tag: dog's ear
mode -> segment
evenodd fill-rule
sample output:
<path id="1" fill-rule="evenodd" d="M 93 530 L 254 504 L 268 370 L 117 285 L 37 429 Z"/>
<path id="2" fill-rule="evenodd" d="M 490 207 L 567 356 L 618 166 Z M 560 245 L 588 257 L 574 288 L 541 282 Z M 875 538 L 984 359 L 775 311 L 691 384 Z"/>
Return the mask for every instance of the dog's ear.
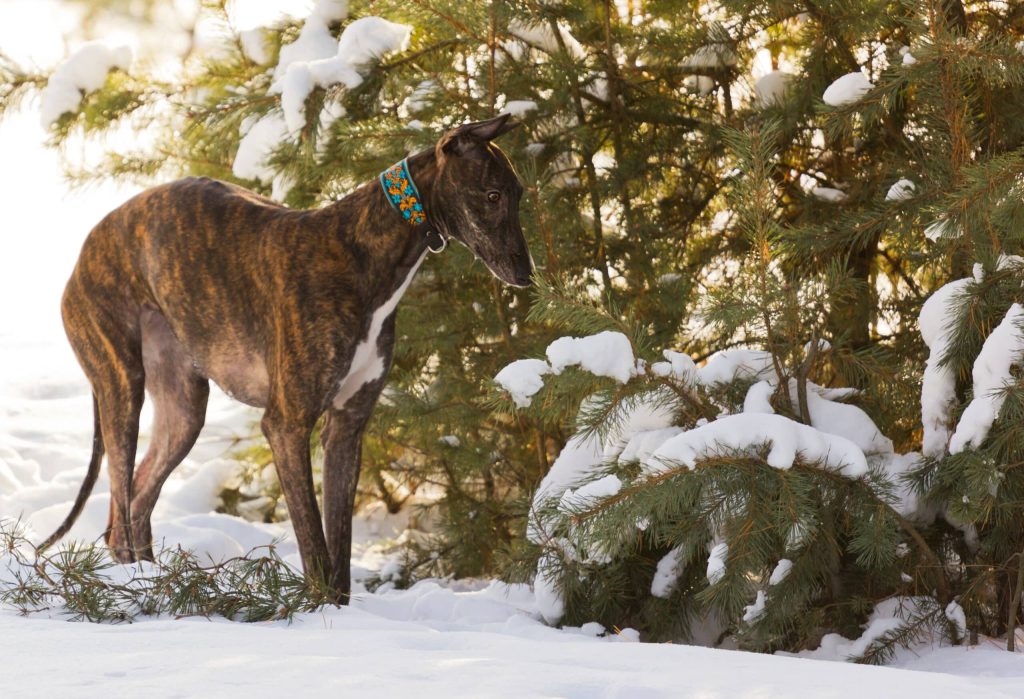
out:
<path id="1" fill-rule="evenodd" d="M 511 119 L 511 115 L 507 113 L 484 121 L 468 123 L 455 128 L 444 135 L 437 146 L 440 151 L 465 156 L 471 155 L 473 151 L 477 150 L 483 145 L 520 126 L 520 122 Z"/>

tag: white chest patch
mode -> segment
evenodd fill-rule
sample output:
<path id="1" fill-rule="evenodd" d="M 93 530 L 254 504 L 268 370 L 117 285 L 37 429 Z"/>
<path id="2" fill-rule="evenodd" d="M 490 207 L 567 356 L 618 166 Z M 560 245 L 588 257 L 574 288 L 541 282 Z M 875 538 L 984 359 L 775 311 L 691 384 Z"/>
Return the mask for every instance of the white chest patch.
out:
<path id="1" fill-rule="evenodd" d="M 412 267 L 406 277 L 392 295 L 380 306 L 373 313 L 367 334 L 356 347 L 348 373 L 338 384 L 338 388 L 333 400 L 333 406 L 337 409 L 342 409 L 351 397 L 364 385 L 381 377 L 385 372 L 384 360 L 378 351 L 378 339 L 385 320 L 393 313 L 426 255 L 426 250 Z"/>

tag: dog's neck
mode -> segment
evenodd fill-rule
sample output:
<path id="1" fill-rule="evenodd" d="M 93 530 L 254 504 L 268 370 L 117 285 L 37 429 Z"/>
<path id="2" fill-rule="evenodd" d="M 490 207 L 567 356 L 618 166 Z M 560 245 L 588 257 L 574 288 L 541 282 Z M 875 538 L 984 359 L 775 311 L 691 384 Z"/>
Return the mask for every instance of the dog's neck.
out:
<path id="1" fill-rule="evenodd" d="M 369 284 L 386 291 L 398 288 L 409 274 L 414 271 L 427 251 L 427 240 L 422 229 L 409 224 L 392 206 L 375 178 L 333 204 L 316 213 L 325 219 L 322 230 L 333 232 L 338 242 L 348 248 L 365 266 Z M 429 222 L 435 225 L 439 222 L 439 212 L 433 211 L 434 193 L 439 170 L 437 159 L 433 149 L 408 157 L 408 167 L 423 200 Z"/>

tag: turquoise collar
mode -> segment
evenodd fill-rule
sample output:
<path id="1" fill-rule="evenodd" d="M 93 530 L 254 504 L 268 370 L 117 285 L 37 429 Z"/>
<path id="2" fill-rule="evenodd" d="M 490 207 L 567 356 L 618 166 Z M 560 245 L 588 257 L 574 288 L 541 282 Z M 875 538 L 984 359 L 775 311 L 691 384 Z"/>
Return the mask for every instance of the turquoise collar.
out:
<path id="1" fill-rule="evenodd" d="M 425 228 L 428 248 L 431 252 L 440 252 L 446 247 L 446 241 L 440 234 L 427 225 L 427 216 L 422 199 L 409 170 L 407 159 L 403 159 L 384 170 L 379 176 L 380 184 L 389 203 L 409 225 Z"/>
<path id="2" fill-rule="evenodd" d="M 418 225 L 426 222 L 427 218 L 420 196 L 408 168 L 407 159 L 403 159 L 383 171 L 378 178 L 389 202 L 395 210 L 401 214 L 404 220 L 412 225 Z"/>

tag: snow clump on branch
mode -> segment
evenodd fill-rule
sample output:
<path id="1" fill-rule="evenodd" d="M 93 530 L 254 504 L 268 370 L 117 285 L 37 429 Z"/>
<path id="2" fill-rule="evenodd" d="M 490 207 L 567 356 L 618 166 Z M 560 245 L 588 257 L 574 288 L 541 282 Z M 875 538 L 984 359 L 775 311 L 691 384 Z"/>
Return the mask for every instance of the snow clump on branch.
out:
<path id="1" fill-rule="evenodd" d="M 248 118 L 240 124 L 241 141 L 233 163 L 232 172 L 237 177 L 272 184 L 272 197 L 280 201 L 287 195 L 293 184 L 290 179 L 278 173 L 269 160 L 274 151 L 306 126 L 305 102 L 314 88 L 340 85 L 351 90 L 363 83 L 365 66 L 391 52 L 405 49 L 411 33 L 411 27 L 373 16 L 360 18 L 350 23 L 335 41 L 329 26 L 348 17 L 348 0 L 320 0 L 305 21 L 297 39 L 281 48 L 268 94 L 281 96 L 281 112 L 272 112 L 260 118 Z M 241 40 L 246 55 L 259 64 L 267 61 L 266 46 L 259 44 L 261 30 L 250 30 Z M 321 131 L 326 131 L 335 120 L 345 115 L 344 107 L 335 101 L 324 105 L 316 124 Z"/>
<path id="2" fill-rule="evenodd" d="M 986 339 L 973 367 L 973 398 L 962 415 L 948 447 L 951 454 L 957 454 L 969 447 L 978 448 L 986 438 L 1006 398 L 1004 388 L 1014 382 L 1010 367 L 1020 363 L 1024 348 L 1024 308 L 1015 302 L 1011 307 L 1000 324 Z"/>
<path id="3" fill-rule="evenodd" d="M 860 72 L 854 72 L 845 75 L 834 81 L 825 91 L 822 98 L 825 103 L 834 107 L 842 107 L 857 102 L 875 86 Z"/>
<path id="4" fill-rule="evenodd" d="M 946 284 L 930 296 L 923 306 L 919 316 L 919 326 L 922 338 L 930 350 L 923 377 L 921 398 L 923 435 L 922 451 L 926 457 L 939 458 L 944 455 L 950 434 L 949 423 L 956 398 L 956 376 L 952 367 L 941 365 L 952 341 L 952 332 L 956 317 L 956 306 L 954 302 L 965 290 L 971 279 L 965 278 Z"/>
<path id="5" fill-rule="evenodd" d="M 112 48 L 100 41 L 92 41 L 81 45 L 53 72 L 40 96 L 40 117 L 43 128 L 49 129 L 63 114 L 77 110 L 86 94 L 102 88 L 110 71 L 116 68 L 127 71 L 132 61 L 132 53 L 130 48 L 126 46 Z"/>
<path id="6" fill-rule="evenodd" d="M 311 35 L 309 51 L 296 51 L 295 55 L 311 55 L 307 60 L 295 59 L 289 54 L 285 68 L 285 48 L 275 75 L 280 75 L 283 67 L 283 77 L 277 78 L 268 91 L 272 94 L 280 94 L 286 122 L 290 131 L 294 133 L 306 125 L 305 100 L 316 86 L 326 88 L 339 83 L 351 90 L 361 85 L 364 79 L 360 69 L 367 64 L 382 57 L 388 53 L 406 48 L 411 32 L 410 26 L 391 22 L 379 17 L 370 16 L 355 20 L 345 28 L 336 44 L 331 39 L 332 53 L 323 56 L 321 50 L 322 36 L 319 29 Z M 322 28 L 330 36 L 325 23 L 312 15 L 305 24 Z M 305 26 L 302 35 L 289 48 L 304 41 L 306 30 Z"/>

